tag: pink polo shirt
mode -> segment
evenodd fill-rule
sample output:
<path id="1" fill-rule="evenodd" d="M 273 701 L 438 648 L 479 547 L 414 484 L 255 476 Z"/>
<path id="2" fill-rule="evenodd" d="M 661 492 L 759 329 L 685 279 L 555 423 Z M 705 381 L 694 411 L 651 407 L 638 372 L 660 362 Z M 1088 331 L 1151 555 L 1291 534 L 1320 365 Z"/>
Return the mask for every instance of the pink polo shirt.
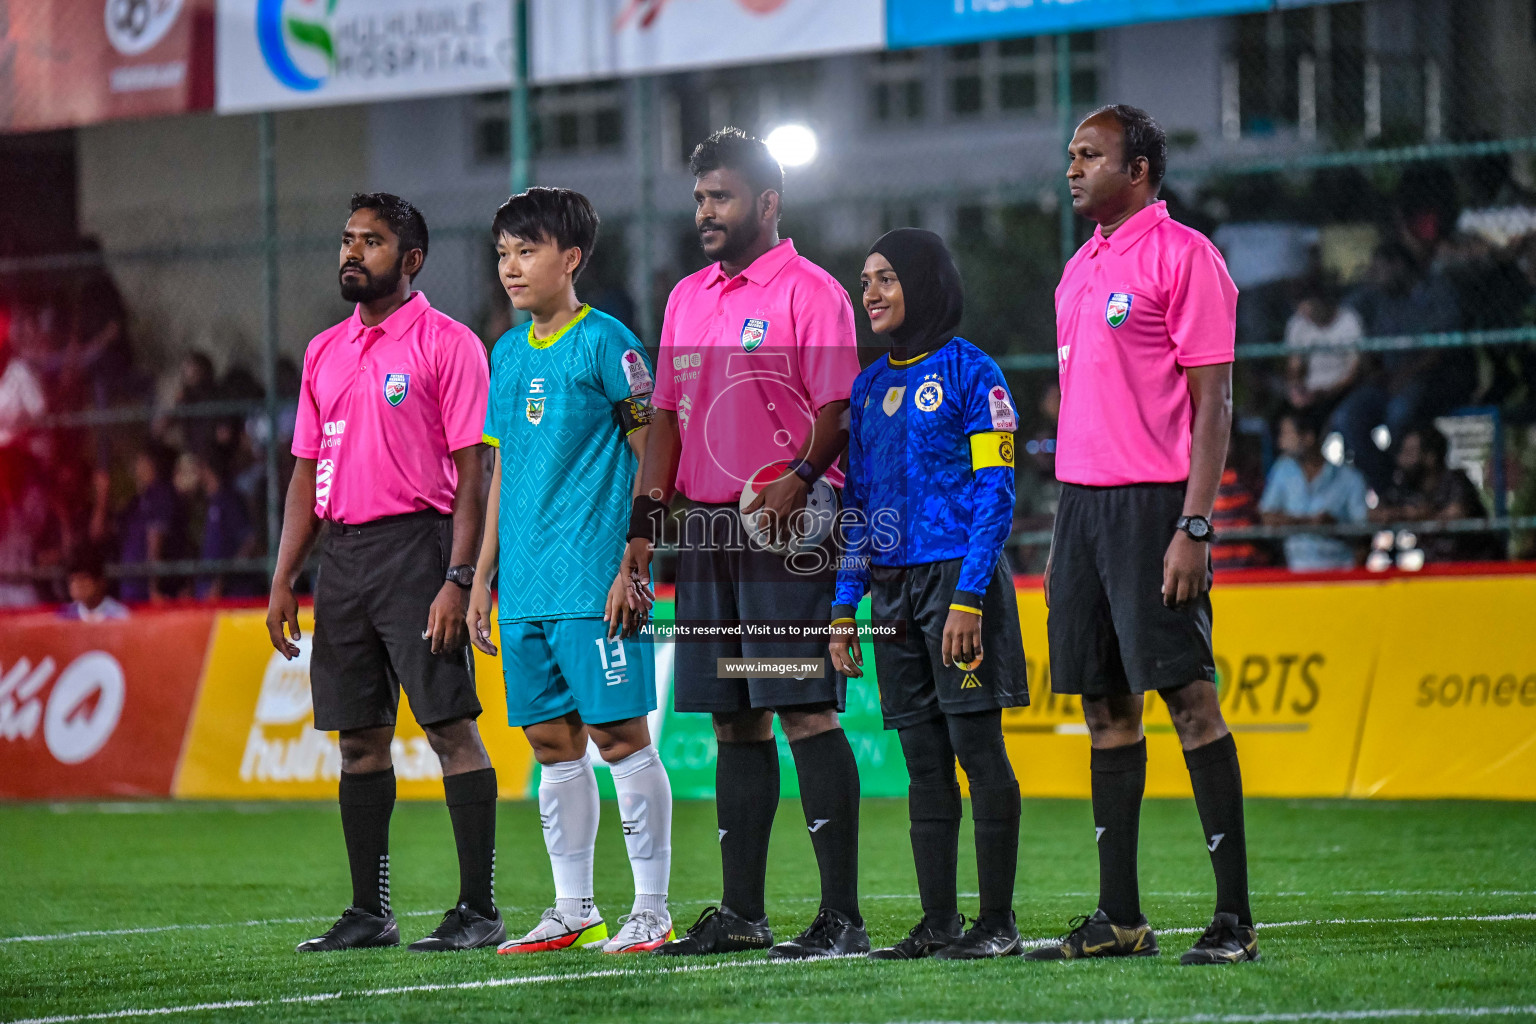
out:
<path id="1" fill-rule="evenodd" d="M 1186 481 L 1190 471 L 1192 406 L 1183 369 L 1234 361 L 1237 290 L 1216 247 L 1200 233 L 1169 218 L 1164 202 L 1157 202 L 1132 216 L 1106 239 L 1098 229 L 1067 264 L 1055 293 L 1061 397 L 1055 466 L 1059 481 L 1101 486 Z"/>
<path id="2" fill-rule="evenodd" d="M 723 503 L 738 501 L 745 482 L 759 469 L 773 461 L 793 459 L 809 435 L 816 413 L 829 402 L 847 400 L 860 367 L 851 304 L 846 290 L 827 272 L 798 254 L 787 238 L 732 278 L 715 263 L 680 281 L 669 296 L 661 337 L 653 405 L 677 413 L 682 442 L 677 487 L 685 496 L 700 502 Z M 844 474 L 834 465 L 825 475 L 829 483 L 841 488 Z"/>
<path id="3" fill-rule="evenodd" d="M 450 514 L 458 475 L 450 453 L 480 442 L 488 395 L 488 363 L 483 345 L 471 330 L 432 308 L 419 291 L 379 326 L 365 327 L 357 310 L 347 320 L 316 336 L 306 348 L 292 452 L 296 457 L 316 459 L 316 515 L 353 525 L 430 508 Z"/>

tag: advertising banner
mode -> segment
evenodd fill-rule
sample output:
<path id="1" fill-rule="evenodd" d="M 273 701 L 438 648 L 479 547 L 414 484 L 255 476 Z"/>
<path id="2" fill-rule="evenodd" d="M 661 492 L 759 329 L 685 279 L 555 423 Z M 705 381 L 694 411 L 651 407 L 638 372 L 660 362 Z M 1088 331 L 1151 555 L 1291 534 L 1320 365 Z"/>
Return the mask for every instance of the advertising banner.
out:
<path id="1" fill-rule="evenodd" d="M 222 113 L 382 101 L 399 98 L 506 88 L 511 84 L 513 61 L 510 3 L 499 0 L 217 0 L 217 110 Z"/>
<path id="2" fill-rule="evenodd" d="M 1351 795 L 1390 798 L 1536 798 L 1536 577 L 1510 576 L 1494 580 L 1463 578 L 1423 580 L 1391 586 L 1380 610 L 1383 632 Z"/>
<path id="3" fill-rule="evenodd" d="M 1241 750 L 1246 796 L 1345 796 L 1349 790 L 1354 746 L 1365 707 L 1381 626 L 1375 586 L 1322 585 L 1218 585 L 1213 592 L 1217 684 L 1224 715 Z M 1025 797 L 1088 797 L 1090 744 L 1078 699 L 1051 694 L 1044 594 L 1032 589 L 1018 592 L 1030 682 L 1031 706 L 1004 712 L 1006 743 Z M 1145 717 L 1148 746 L 1147 796 L 1191 796 L 1188 772 L 1165 704 L 1154 695 L 1147 695 Z"/>
<path id="4" fill-rule="evenodd" d="M 884 0 L 577 0 L 529 0 L 530 74 L 535 83 L 614 77 L 716 65 L 768 63 L 856 50 L 878 50 L 885 46 Z"/>
<path id="5" fill-rule="evenodd" d="M 215 615 L 212 611 L 178 611 L 154 614 L 127 621 L 88 623 L 60 620 L 54 614 L 5 618 L 0 634 L 0 799 L 169 796 Z"/>
<path id="6" fill-rule="evenodd" d="M 114 119 L 174 114 L 210 108 L 213 98 L 213 0 L 0 0 L 0 131 L 27 131 L 81 125 Z"/>
<path id="7" fill-rule="evenodd" d="M 1226 15 L 1271 9 L 1270 0 L 888 0 L 888 44 L 891 49 L 978 41 L 991 38 L 1027 36 L 1073 32 L 1127 24 Z"/>
<path id="8" fill-rule="evenodd" d="M 314 623 L 309 608 L 301 612 L 300 656 L 289 662 L 271 648 L 263 611 L 221 613 L 208 653 L 208 667 L 173 790 L 180 797 L 243 799 L 334 798 L 341 766 L 337 735 L 314 730 L 308 667 Z M 476 686 L 483 708 L 480 731 L 497 773 L 500 796 L 518 800 L 527 795 L 532 753 L 520 731 L 507 728 L 505 693 L 499 661 L 476 653 Z M 443 798 L 440 764 L 402 694 L 392 754 L 400 798 Z"/>

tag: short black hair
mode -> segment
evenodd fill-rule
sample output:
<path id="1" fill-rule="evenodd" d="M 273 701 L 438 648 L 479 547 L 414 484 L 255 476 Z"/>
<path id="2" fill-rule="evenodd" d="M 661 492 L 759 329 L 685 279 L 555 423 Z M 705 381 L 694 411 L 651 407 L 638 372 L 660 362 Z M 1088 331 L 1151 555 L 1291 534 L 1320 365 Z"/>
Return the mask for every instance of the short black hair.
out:
<path id="1" fill-rule="evenodd" d="M 758 196 L 770 190 L 783 194 L 784 178 L 782 167 L 772 155 L 765 142 L 736 127 L 726 126 L 715 132 L 694 148 L 689 161 L 689 171 L 696 178 L 715 170 L 723 168 L 734 170 L 742 174 Z"/>
<path id="2" fill-rule="evenodd" d="M 492 223 L 493 239 L 498 240 L 504 235 L 531 241 L 553 241 L 562 251 L 577 247 L 581 252 L 581 259 L 572 276 L 574 281 L 588 265 L 595 246 L 600 220 L 591 202 L 581 193 L 565 188 L 533 187 L 522 193 L 511 197 L 497 210 Z"/>
<path id="3" fill-rule="evenodd" d="M 1326 419 L 1315 407 L 1301 408 L 1287 407 L 1280 416 L 1280 421 L 1289 420 L 1293 423 L 1299 433 L 1305 435 L 1309 434 L 1318 439 L 1322 439 L 1326 426 Z"/>
<path id="4" fill-rule="evenodd" d="M 1422 451 L 1427 454 L 1433 454 L 1441 467 L 1446 466 L 1449 450 L 1449 443 L 1446 435 L 1431 422 L 1417 424 L 1406 432 L 1405 436 L 1415 435 L 1419 437 Z"/>
<path id="5" fill-rule="evenodd" d="M 1165 175 L 1167 163 L 1167 143 L 1165 130 L 1146 110 L 1126 104 L 1109 104 L 1094 110 L 1088 118 L 1106 114 L 1115 118 L 1122 130 L 1124 159 L 1127 168 L 1134 159 L 1145 157 L 1148 162 L 1148 178 L 1154 189 L 1159 187 Z"/>
<path id="6" fill-rule="evenodd" d="M 87 543 L 80 546 L 69 558 L 66 565 L 67 575 L 86 575 L 99 579 L 105 578 L 106 558 L 101 549 L 95 545 Z"/>
<path id="7" fill-rule="evenodd" d="M 350 199 L 350 211 L 354 213 L 361 209 L 370 209 L 377 213 L 389 226 L 398 239 L 401 256 L 412 249 L 421 249 L 424 263 L 429 247 L 429 235 L 425 218 L 414 205 L 394 194 L 383 192 L 368 193 L 355 193 Z"/>

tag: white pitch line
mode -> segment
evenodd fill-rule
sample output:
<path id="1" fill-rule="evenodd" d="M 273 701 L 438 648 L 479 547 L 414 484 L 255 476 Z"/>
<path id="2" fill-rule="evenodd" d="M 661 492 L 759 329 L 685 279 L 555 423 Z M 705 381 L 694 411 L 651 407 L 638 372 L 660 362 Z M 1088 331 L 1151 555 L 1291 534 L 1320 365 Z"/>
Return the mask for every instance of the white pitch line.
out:
<path id="1" fill-rule="evenodd" d="M 254 927 L 289 924 L 313 923 L 334 920 L 326 916 L 297 917 L 224 922 L 177 924 L 133 928 L 102 930 L 86 930 L 51 934 L 8 936 L 0 937 L 0 944 L 8 943 L 53 941 L 92 937 L 105 937 L 152 934 L 185 930 L 209 930 L 223 928 Z M 397 917 L 439 916 L 443 912 L 432 910 L 400 912 Z M 515 911 L 522 908 L 501 908 Z"/>
<path id="2" fill-rule="evenodd" d="M 649 971 L 620 968 L 581 973 L 530 975 L 454 983 L 436 983 L 280 997 L 148 1008 L 134 1008 L 96 1013 L 57 1015 L 12 1020 L 3 1024 L 69 1024 L 73 1022 L 161 1016 L 196 1012 L 329 1002 L 344 999 L 497 988 L 562 981 L 585 981 L 590 979 L 632 976 L 649 977 L 751 967 L 785 967 L 795 962 L 761 960 L 687 966 Z"/>
<path id="3" fill-rule="evenodd" d="M 1419 916 L 1392 918 L 1344 918 L 1257 922 L 1256 929 L 1261 932 L 1281 928 L 1353 925 L 1429 923 L 1456 923 L 1536 920 L 1536 912 L 1487 915 Z M 1201 934 L 1205 929 L 1199 927 L 1154 928 L 1156 935 Z M 1034 945 L 1055 941 L 1059 936 L 1041 938 L 1027 938 L 1022 940 L 1022 945 Z"/>

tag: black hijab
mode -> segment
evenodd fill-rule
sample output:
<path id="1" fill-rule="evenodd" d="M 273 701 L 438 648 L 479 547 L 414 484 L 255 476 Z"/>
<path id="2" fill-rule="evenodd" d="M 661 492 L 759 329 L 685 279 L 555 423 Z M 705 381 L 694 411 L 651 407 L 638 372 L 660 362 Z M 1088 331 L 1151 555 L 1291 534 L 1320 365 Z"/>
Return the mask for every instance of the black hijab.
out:
<path id="1" fill-rule="evenodd" d="M 875 242 L 869 252 L 883 255 L 895 271 L 902 288 L 905 310 L 903 322 L 890 333 L 894 358 L 909 359 L 939 348 L 953 337 L 963 313 L 963 293 L 960 274 L 940 235 L 922 229 L 900 228 L 886 233 Z"/>

